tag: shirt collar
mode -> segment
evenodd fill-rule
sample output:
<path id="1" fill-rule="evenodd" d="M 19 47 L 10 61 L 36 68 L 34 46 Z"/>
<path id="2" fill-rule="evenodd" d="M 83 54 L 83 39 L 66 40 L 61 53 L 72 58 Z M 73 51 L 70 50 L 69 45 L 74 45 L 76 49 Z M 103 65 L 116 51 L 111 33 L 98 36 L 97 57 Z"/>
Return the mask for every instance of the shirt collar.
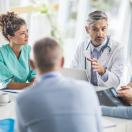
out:
<path id="1" fill-rule="evenodd" d="M 41 75 L 40 80 L 43 80 L 54 77 L 58 77 L 62 75 L 60 73 L 56 71 L 51 71 L 53 72 L 47 72 Z"/>

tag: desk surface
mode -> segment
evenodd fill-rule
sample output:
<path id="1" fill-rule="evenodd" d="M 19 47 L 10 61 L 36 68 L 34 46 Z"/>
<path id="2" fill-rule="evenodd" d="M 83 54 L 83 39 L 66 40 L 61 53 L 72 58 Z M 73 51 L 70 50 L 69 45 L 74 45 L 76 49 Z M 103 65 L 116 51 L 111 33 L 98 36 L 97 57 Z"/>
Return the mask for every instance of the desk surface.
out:
<path id="1" fill-rule="evenodd" d="M 104 132 L 131 132 L 132 129 L 131 125 L 132 126 L 131 123 L 132 125 L 132 121 L 123 119 L 113 118 L 107 117 L 103 117 L 103 122 Z M 0 106 L 0 119 L 8 118 L 12 118 L 14 119 L 16 118 L 15 111 L 15 103 L 13 102 L 5 106 Z M 124 131 L 127 129 L 129 129 L 129 131 Z M 130 125 L 128 125 L 129 123 Z"/>
<path id="2" fill-rule="evenodd" d="M 11 103 L 8 104 L 3 106 L 0 106 L 0 119 L 9 118 L 14 118 L 15 119 L 16 118 L 15 107 L 15 98 L 16 94 L 10 94 L 11 100 L 12 100 Z M 132 125 L 132 120 L 129 120 L 117 118 L 113 118 L 104 116 L 103 118 L 102 116 L 103 126 L 105 128 L 116 127 L 118 125 L 123 125 L 129 123 L 131 123 Z"/>

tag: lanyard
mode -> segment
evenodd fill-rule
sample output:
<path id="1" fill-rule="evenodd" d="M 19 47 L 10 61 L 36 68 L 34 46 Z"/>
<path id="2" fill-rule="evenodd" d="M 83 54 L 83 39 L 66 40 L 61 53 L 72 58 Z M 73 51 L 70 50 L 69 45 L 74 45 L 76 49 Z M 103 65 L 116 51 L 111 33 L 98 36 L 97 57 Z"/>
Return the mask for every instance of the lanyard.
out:
<path id="1" fill-rule="evenodd" d="M 104 50 L 104 49 L 109 48 L 109 53 L 111 50 L 111 49 L 109 45 L 108 46 L 110 38 L 111 37 L 107 37 L 107 41 L 105 45 L 101 48 L 101 52 L 105 51 Z M 87 51 L 90 45 L 91 41 L 89 41 L 88 45 L 87 45 L 86 49 Z M 85 71 L 87 67 L 86 62 L 86 56 L 85 59 Z"/>

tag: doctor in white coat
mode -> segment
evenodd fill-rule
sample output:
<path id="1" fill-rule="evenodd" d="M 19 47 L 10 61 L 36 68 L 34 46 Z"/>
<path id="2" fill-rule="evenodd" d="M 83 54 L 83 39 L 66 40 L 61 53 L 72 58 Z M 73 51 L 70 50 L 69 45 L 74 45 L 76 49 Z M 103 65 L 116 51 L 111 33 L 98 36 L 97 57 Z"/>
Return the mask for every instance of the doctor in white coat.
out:
<path id="1" fill-rule="evenodd" d="M 92 84 L 96 86 L 112 87 L 116 87 L 119 85 L 123 71 L 124 57 L 124 53 L 123 48 L 119 43 L 112 40 L 110 36 L 107 35 L 108 23 L 108 19 L 106 14 L 102 11 L 93 11 L 95 12 L 91 12 L 88 16 L 87 24 L 85 27 L 86 31 L 89 35 L 90 40 L 88 38 L 81 43 L 78 47 L 76 51 L 75 55 L 72 61 L 71 67 L 81 69 L 85 69 L 87 73 L 89 79 Z"/>

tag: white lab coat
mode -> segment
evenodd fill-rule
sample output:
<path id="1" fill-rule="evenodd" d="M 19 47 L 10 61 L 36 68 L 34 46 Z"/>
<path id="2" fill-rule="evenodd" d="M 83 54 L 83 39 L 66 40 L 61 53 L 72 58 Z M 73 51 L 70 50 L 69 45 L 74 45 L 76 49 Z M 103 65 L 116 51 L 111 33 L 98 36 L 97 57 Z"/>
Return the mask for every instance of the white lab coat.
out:
<path id="1" fill-rule="evenodd" d="M 107 67 L 108 76 L 108 80 L 104 82 L 99 74 L 97 74 L 98 86 L 105 87 L 117 87 L 120 83 L 121 78 L 123 73 L 124 65 L 124 52 L 123 47 L 120 46 L 120 44 L 114 41 L 110 38 L 110 40 L 108 44 L 110 48 L 105 48 L 101 54 L 101 55 L 98 60 L 103 66 Z M 78 46 L 78 47 L 76 51 L 73 59 L 71 65 L 72 68 L 85 69 L 85 57 L 84 52 L 87 52 L 88 55 L 91 56 L 90 45 L 86 51 L 86 49 L 90 41 L 88 39 L 84 41 Z M 87 75 L 90 81 L 91 77 L 91 63 L 90 61 L 86 61 L 86 69 Z"/>

